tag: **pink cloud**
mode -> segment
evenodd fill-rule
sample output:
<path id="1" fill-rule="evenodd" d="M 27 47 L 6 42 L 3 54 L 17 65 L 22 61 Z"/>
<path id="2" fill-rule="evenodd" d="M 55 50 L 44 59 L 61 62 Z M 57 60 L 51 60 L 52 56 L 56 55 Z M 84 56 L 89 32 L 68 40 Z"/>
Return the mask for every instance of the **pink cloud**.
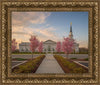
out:
<path id="1" fill-rule="evenodd" d="M 15 25 L 20 26 L 26 25 L 30 23 L 35 24 L 40 24 L 45 23 L 47 17 L 50 16 L 50 13 L 46 12 L 13 12 L 12 15 L 12 25 L 17 26 Z"/>

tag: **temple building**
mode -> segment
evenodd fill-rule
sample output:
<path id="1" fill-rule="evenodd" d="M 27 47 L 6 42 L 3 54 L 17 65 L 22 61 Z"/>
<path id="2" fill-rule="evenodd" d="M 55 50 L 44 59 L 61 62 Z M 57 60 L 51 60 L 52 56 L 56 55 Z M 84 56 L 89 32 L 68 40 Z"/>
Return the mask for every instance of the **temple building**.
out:
<path id="1" fill-rule="evenodd" d="M 79 44 L 75 42 L 74 43 L 74 52 L 77 53 L 79 52 Z M 73 37 L 72 26 L 72 22 L 70 25 L 70 29 L 69 38 L 71 39 L 75 39 Z"/>
<path id="2" fill-rule="evenodd" d="M 51 52 L 56 52 L 56 42 L 52 40 L 47 40 L 43 42 L 43 52 L 48 52 L 46 53 L 50 52 L 53 53 Z M 31 52 L 29 44 L 30 46 L 30 43 L 28 42 L 23 42 L 19 44 L 19 51 L 22 52 Z M 77 53 L 79 52 L 79 44 L 75 42 L 74 45 L 74 52 Z M 73 39 L 72 25 L 72 22 L 70 25 L 70 29 L 69 38 L 72 39 Z M 36 53 L 38 51 L 36 48 Z"/>

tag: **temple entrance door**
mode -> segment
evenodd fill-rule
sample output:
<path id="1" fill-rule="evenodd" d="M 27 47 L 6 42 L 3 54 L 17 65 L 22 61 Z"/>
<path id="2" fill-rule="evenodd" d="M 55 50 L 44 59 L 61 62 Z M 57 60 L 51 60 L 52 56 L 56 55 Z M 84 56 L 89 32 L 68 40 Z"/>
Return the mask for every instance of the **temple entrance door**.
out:
<path id="1" fill-rule="evenodd" d="M 48 45 L 48 48 L 47 53 L 52 53 L 52 50 L 50 45 Z"/>

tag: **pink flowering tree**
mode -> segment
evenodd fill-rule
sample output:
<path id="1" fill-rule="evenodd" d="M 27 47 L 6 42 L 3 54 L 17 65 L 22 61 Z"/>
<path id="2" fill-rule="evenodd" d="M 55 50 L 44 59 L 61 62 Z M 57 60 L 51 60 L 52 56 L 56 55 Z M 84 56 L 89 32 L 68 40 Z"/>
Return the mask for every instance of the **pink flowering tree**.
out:
<path id="1" fill-rule="evenodd" d="M 41 52 L 43 51 L 43 42 L 40 42 L 38 47 L 38 51 Z"/>
<path id="2" fill-rule="evenodd" d="M 62 49 L 64 53 L 68 56 L 72 51 L 73 53 L 74 47 L 74 40 L 69 38 L 64 38 L 64 41 L 62 43 Z"/>
<path id="3" fill-rule="evenodd" d="M 12 51 L 13 53 L 16 49 L 17 45 L 16 39 L 13 39 L 12 41 L 12 45 L 11 49 L 12 47 Z"/>
<path id="4" fill-rule="evenodd" d="M 61 42 L 57 42 L 56 48 L 57 52 L 61 52 Z"/>
<path id="5" fill-rule="evenodd" d="M 29 38 L 30 42 L 30 49 L 32 52 L 32 59 L 33 57 L 33 51 L 34 53 L 37 47 L 38 47 L 39 43 L 38 38 L 37 40 L 36 36 L 31 36 L 30 40 Z"/>

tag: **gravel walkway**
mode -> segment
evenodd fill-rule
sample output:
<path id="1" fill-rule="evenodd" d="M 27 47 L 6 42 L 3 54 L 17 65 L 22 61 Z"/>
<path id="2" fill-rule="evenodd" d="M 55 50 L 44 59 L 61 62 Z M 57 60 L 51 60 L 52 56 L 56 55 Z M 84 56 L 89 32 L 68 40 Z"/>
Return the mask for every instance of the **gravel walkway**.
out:
<path id="1" fill-rule="evenodd" d="M 56 60 L 53 56 L 53 54 L 47 54 L 46 56 L 40 65 L 36 72 L 37 73 L 64 73 L 64 72 Z"/>

